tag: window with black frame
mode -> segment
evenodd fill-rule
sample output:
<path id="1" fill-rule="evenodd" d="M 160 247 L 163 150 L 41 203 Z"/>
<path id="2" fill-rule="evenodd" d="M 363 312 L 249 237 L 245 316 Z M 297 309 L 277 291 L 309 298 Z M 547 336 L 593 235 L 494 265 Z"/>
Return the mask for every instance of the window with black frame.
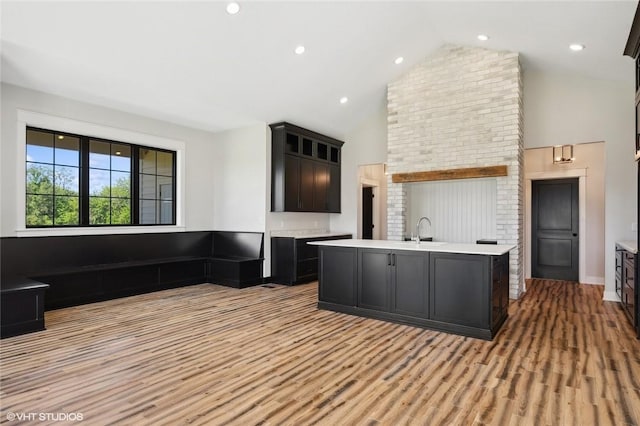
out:
<path id="1" fill-rule="evenodd" d="M 176 153 L 172 151 L 42 129 L 27 128 L 26 141 L 26 227 L 37 227 L 151 225 L 175 225 L 176 207 Z"/>

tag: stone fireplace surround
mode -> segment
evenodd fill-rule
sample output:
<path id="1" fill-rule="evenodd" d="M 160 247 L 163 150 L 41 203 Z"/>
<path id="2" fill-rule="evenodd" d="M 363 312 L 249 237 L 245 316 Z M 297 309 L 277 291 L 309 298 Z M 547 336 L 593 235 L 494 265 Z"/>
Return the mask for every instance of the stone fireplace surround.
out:
<path id="1" fill-rule="evenodd" d="M 524 219 L 522 77 L 518 53 L 455 45 L 445 45 L 388 86 L 388 135 L 387 162 L 388 180 L 387 213 L 388 239 L 402 240 L 407 229 L 406 218 L 407 191 L 404 183 L 392 183 L 392 174 L 502 165 L 507 165 L 507 175 L 497 177 L 497 211 L 496 222 L 498 243 L 516 245 L 510 253 L 510 298 L 518 298 L 524 290 L 523 269 L 523 234 Z"/>

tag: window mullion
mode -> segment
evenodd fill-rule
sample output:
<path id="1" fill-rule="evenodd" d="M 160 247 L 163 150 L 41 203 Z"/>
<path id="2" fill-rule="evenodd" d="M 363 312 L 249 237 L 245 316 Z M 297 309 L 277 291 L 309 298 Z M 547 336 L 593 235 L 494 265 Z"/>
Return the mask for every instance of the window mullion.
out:
<path id="1" fill-rule="evenodd" d="M 81 226 L 89 226 L 89 139 L 86 137 L 81 137 L 80 150 L 80 201 L 79 199 L 80 207 L 80 222 Z"/>
<path id="2" fill-rule="evenodd" d="M 130 193 L 131 195 L 131 207 L 132 219 L 131 223 L 134 225 L 139 225 L 139 186 L 139 147 L 134 145 L 132 149 L 131 185 L 132 185 Z"/>

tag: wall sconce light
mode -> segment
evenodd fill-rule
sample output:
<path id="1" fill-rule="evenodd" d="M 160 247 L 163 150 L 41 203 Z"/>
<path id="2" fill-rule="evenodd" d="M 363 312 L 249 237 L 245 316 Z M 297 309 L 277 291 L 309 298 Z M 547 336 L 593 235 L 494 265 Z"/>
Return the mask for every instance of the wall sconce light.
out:
<path id="1" fill-rule="evenodd" d="M 387 167 L 387 163 L 385 163 L 387 162 L 383 163 L 383 171 L 384 175 L 389 175 L 389 173 Z"/>
<path id="2" fill-rule="evenodd" d="M 558 145 L 553 147 L 553 164 L 572 163 L 575 159 L 573 155 L 573 145 Z"/>

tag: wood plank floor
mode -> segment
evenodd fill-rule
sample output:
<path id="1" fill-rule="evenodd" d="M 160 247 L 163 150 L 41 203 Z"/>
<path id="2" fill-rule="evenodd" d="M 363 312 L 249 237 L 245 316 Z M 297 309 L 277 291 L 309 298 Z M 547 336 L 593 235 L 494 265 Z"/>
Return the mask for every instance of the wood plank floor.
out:
<path id="1" fill-rule="evenodd" d="M 1 340 L 1 422 L 7 423 L 7 412 L 82 412 L 85 424 L 236 424 L 349 425 L 353 424 L 502 425 L 640 425 L 640 342 L 633 337 L 630 325 L 617 303 L 602 302 L 602 287 L 558 281 L 535 280 L 528 284 L 528 294 L 510 306 L 510 317 L 493 343 L 316 309 L 317 283 L 289 288 L 277 285 L 239 290 L 206 284 L 49 312 L 46 313 L 47 331 Z"/>

